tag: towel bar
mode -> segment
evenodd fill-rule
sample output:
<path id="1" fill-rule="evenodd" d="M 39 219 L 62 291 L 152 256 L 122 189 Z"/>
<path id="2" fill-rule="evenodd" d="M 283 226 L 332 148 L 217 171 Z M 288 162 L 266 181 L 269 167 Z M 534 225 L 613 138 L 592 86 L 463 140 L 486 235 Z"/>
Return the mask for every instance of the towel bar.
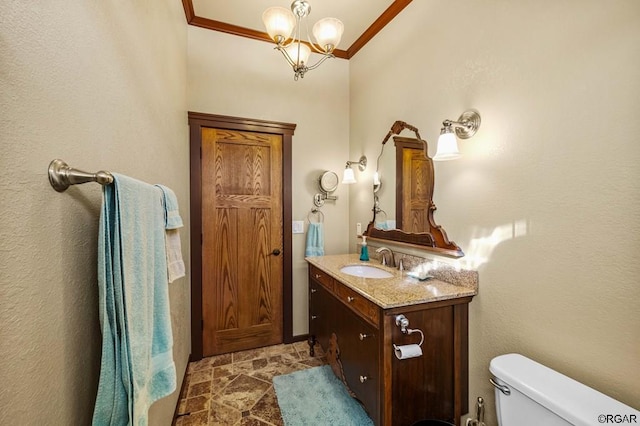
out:
<path id="1" fill-rule="evenodd" d="M 71 185 L 80 184 L 90 182 L 96 182 L 102 185 L 107 185 L 112 183 L 114 179 L 111 173 L 103 171 L 99 171 L 95 173 L 90 173 L 69 167 L 63 160 L 55 159 L 50 164 L 48 170 L 49 181 L 52 187 L 59 192 L 63 192 Z"/>

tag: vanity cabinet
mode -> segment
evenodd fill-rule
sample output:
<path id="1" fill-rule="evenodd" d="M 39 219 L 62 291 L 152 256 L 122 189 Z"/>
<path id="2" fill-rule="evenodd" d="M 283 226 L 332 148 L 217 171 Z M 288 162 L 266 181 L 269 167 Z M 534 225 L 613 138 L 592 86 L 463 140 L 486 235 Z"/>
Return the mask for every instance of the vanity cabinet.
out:
<path id="1" fill-rule="evenodd" d="M 311 355 L 316 341 L 321 345 L 334 372 L 345 384 L 354 397 L 360 401 L 376 425 L 395 426 L 408 426 L 421 419 L 438 419 L 458 423 L 462 415 L 468 413 L 468 306 L 471 296 L 384 309 L 340 281 L 313 265 L 309 265 L 309 340 Z M 394 355 L 393 344 L 400 345 L 419 343 L 420 333 L 403 334 L 395 322 L 395 317 L 401 314 L 409 319 L 409 329 L 420 329 L 425 334 L 421 357 L 400 360 Z"/>

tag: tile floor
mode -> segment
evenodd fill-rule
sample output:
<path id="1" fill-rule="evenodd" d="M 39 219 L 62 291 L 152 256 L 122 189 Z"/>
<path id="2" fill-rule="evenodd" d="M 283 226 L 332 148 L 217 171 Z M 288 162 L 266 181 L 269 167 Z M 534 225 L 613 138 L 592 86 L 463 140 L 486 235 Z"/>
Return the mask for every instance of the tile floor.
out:
<path id="1" fill-rule="evenodd" d="M 199 361 L 190 363 L 187 370 L 183 392 L 180 397 L 175 426 L 198 425 L 196 426 L 267 425 L 279 426 L 283 424 L 272 382 L 273 377 L 321 365 L 327 362 L 321 349 L 317 344 L 315 357 L 309 357 L 309 347 L 306 341 L 286 345 L 282 344 L 268 347 L 205 358 Z"/>

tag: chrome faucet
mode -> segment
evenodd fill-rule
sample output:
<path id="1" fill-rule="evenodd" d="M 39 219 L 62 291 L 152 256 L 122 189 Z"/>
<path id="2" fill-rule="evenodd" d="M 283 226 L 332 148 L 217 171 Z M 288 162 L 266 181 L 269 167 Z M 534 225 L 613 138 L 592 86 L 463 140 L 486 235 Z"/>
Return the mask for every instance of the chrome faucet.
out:
<path id="1" fill-rule="evenodd" d="M 393 253 L 389 248 L 385 247 L 381 247 L 377 249 L 376 248 L 376 253 L 378 253 L 382 256 L 380 260 L 382 265 L 387 265 L 393 267 L 395 267 L 395 265 Z M 391 260 L 387 260 L 386 252 L 387 253 L 389 254 L 389 259 Z"/>

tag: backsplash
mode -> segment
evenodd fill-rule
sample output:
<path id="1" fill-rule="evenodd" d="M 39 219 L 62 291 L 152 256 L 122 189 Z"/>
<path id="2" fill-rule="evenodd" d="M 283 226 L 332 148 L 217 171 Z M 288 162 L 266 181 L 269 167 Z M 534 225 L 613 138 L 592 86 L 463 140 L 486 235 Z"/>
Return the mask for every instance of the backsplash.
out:
<path id="1" fill-rule="evenodd" d="M 404 253 L 398 250 L 393 250 L 395 260 L 403 259 L 404 270 L 409 271 L 417 269 L 421 267 L 429 270 L 429 274 L 436 279 L 455 285 L 465 287 L 478 288 L 479 280 L 479 276 L 478 271 L 462 269 L 446 261 L 428 257 L 421 257 L 416 255 Z M 372 244 L 369 253 L 371 260 L 376 262 L 380 262 L 380 254 L 374 250 L 379 247 Z"/>

